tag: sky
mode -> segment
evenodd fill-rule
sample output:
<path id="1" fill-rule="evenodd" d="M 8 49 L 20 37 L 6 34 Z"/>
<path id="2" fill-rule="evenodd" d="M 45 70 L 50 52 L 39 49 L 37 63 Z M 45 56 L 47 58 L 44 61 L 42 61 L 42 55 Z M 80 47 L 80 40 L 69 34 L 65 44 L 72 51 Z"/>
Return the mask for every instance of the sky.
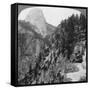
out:
<path id="1" fill-rule="evenodd" d="M 69 17 L 73 14 L 78 14 L 79 16 L 81 12 L 77 10 L 69 8 L 65 8 L 59 7 L 61 8 L 53 7 L 29 7 L 31 8 L 27 8 L 21 11 L 18 17 L 18 20 L 25 20 L 25 19 L 30 11 L 31 10 L 34 8 L 40 8 L 42 11 L 46 20 L 46 22 L 55 26 L 58 26 L 56 25 L 60 24 L 61 21 L 68 18 Z"/>

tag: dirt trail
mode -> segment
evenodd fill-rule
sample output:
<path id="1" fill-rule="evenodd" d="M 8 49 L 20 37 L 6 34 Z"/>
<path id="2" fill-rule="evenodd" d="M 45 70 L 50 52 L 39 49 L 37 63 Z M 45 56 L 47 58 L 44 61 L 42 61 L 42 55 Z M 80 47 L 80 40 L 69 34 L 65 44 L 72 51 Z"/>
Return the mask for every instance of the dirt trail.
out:
<path id="1" fill-rule="evenodd" d="M 77 72 L 67 73 L 66 77 L 71 79 L 71 81 L 79 81 L 82 77 L 86 77 L 86 51 L 85 51 L 83 56 L 82 59 L 83 57 L 83 62 L 81 63 L 75 63 L 75 66 L 80 70 Z"/>

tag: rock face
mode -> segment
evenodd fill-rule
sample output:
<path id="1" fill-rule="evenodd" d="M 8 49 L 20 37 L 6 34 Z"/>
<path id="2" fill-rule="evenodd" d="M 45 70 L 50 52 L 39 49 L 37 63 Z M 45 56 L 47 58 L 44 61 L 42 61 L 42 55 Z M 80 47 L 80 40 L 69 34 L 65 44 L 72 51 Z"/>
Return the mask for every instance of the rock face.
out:
<path id="1" fill-rule="evenodd" d="M 44 37 L 47 35 L 47 30 L 46 23 L 42 10 L 37 8 L 32 8 L 29 12 L 27 16 L 26 17 L 25 21 L 29 22 L 33 25 L 35 26 L 35 31 L 40 34 Z"/>

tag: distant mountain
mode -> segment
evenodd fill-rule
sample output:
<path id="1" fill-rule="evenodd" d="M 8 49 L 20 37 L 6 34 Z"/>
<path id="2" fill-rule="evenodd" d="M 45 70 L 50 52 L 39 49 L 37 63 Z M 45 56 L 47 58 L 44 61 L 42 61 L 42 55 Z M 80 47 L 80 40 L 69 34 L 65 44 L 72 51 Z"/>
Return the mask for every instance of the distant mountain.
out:
<path id="1" fill-rule="evenodd" d="M 33 10 L 32 8 L 26 17 L 25 21 L 28 22 L 34 26 L 34 30 L 38 33 L 42 35 L 42 36 L 44 39 L 47 35 L 52 33 L 55 29 L 55 27 L 51 25 L 46 22 L 45 18 L 41 9 L 34 8 Z"/>
<path id="2" fill-rule="evenodd" d="M 47 35 L 50 35 L 56 31 L 56 27 L 48 23 L 46 23 L 47 31 Z"/>

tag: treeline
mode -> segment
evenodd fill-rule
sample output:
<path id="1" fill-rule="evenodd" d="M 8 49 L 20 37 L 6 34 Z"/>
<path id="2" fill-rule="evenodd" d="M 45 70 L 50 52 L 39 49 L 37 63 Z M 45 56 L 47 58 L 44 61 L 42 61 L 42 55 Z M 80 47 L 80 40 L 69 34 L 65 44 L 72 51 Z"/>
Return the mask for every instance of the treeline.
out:
<path id="1" fill-rule="evenodd" d="M 56 40 L 53 40 L 56 45 L 55 44 L 56 48 L 59 47 L 60 47 L 60 50 L 63 54 L 64 56 L 66 54 L 68 58 L 69 58 L 72 53 L 76 43 L 82 41 L 86 41 L 86 30 L 87 24 L 86 17 L 82 14 L 79 15 L 81 16 L 75 15 L 73 13 L 73 15 L 69 17 L 69 18 L 64 20 L 59 24 L 57 28 L 57 31 L 54 35 L 54 39 Z"/>

